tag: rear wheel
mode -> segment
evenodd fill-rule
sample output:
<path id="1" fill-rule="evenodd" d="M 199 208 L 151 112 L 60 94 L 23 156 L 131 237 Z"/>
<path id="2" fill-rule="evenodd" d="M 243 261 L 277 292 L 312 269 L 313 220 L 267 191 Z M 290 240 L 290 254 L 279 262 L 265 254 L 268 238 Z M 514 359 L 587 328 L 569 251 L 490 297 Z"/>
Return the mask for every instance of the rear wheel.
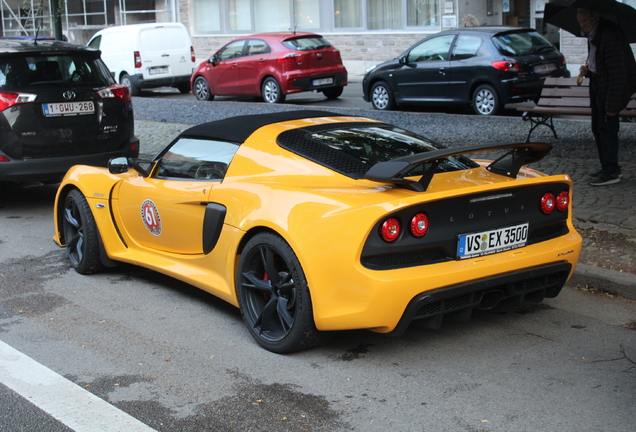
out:
<path id="1" fill-rule="evenodd" d="M 283 94 L 282 90 L 277 80 L 273 77 L 269 77 L 263 82 L 262 89 L 262 96 L 265 101 L 269 103 L 281 103 L 285 101 L 285 94 Z"/>
<path id="2" fill-rule="evenodd" d="M 387 83 L 383 81 L 379 81 L 372 86 L 371 93 L 371 102 L 373 107 L 378 110 L 391 110 L 395 105 L 393 93 Z"/>
<path id="3" fill-rule="evenodd" d="M 289 245 L 278 235 L 271 233 L 260 233 L 249 240 L 240 256 L 237 278 L 237 290 L 242 317 L 251 334 L 258 343 L 267 350 L 278 353 L 287 353 L 309 348 L 325 341 L 325 334 L 317 330 L 314 323 L 311 299 L 304 273 L 296 256 Z"/>
<path id="4" fill-rule="evenodd" d="M 140 92 L 140 90 L 137 86 L 136 87 L 128 74 L 124 74 L 121 78 L 120 83 L 123 85 L 127 86 L 130 90 L 132 96 L 138 96 Z"/>
<path id="5" fill-rule="evenodd" d="M 98 272 L 103 270 L 104 266 L 100 260 L 99 237 L 99 233 L 93 216 L 86 199 L 79 190 L 73 189 L 66 197 L 64 202 L 62 227 L 67 256 L 75 270 L 81 274 L 89 274 Z"/>
<path id="6" fill-rule="evenodd" d="M 191 89 L 189 83 L 178 84 L 177 89 L 181 92 L 179 93 L 185 94 L 189 93 Z"/>
<path id="7" fill-rule="evenodd" d="M 493 115 L 498 113 L 500 109 L 500 105 L 499 98 L 495 89 L 489 85 L 485 84 L 478 87 L 473 94 L 472 103 L 475 113 L 481 115 Z"/>
<path id="8" fill-rule="evenodd" d="M 200 76 L 195 79 L 193 87 L 193 92 L 197 100 L 202 101 L 211 101 L 214 99 L 214 95 L 212 94 L 209 86 L 207 81 L 204 77 Z"/>
<path id="9" fill-rule="evenodd" d="M 326 89 L 322 91 L 325 96 L 326 97 L 331 100 L 332 99 L 336 99 L 343 94 L 343 87 L 341 86 L 337 86 L 339 87 L 334 87 Z"/>

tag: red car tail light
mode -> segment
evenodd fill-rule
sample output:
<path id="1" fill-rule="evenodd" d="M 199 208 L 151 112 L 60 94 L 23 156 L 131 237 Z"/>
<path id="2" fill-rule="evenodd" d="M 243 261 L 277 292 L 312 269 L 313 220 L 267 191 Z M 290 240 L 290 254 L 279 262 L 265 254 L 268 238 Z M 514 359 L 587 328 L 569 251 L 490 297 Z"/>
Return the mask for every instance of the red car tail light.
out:
<path id="1" fill-rule="evenodd" d="M 389 218 L 383 222 L 380 228 L 380 234 L 383 239 L 387 242 L 392 242 L 396 240 L 399 236 L 401 229 L 400 224 L 398 220 L 394 218 Z"/>
<path id="2" fill-rule="evenodd" d="M 12 106 L 19 104 L 29 103 L 36 101 L 37 95 L 33 94 L 12 92 L 8 92 L 0 91 L 0 111 L 3 111 Z"/>
<path id="3" fill-rule="evenodd" d="M 10 162 L 10 159 L 7 157 L 3 155 L 0 155 L 0 162 Z"/>
<path id="4" fill-rule="evenodd" d="M 416 237 L 420 237 L 424 236 L 427 232 L 429 228 L 429 221 L 427 215 L 423 213 L 418 213 L 411 219 L 410 228 L 410 232 Z"/>
<path id="5" fill-rule="evenodd" d="M 568 207 L 570 202 L 570 199 L 568 191 L 563 191 L 557 196 L 556 200 L 556 204 L 557 210 L 561 211 L 565 211 Z"/>
<path id="6" fill-rule="evenodd" d="M 135 51 L 134 54 L 134 58 L 135 68 L 140 68 L 142 67 L 142 63 L 141 58 L 139 51 Z"/>
<path id="7" fill-rule="evenodd" d="M 512 72 L 518 72 L 521 70 L 519 66 L 516 62 L 502 61 L 495 61 L 497 62 L 492 62 L 492 66 L 497 69 L 507 72 L 511 71 Z"/>
<path id="8" fill-rule="evenodd" d="M 191 61 L 194 63 L 196 60 L 194 49 L 191 45 L 190 49 L 191 57 Z"/>
<path id="9" fill-rule="evenodd" d="M 566 59 L 564 55 L 562 53 L 561 55 L 562 65 L 566 65 Z"/>
<path id="10" fill-rule="evenodd" d="M 302 55 L 298 53 L 287 53 L 283 55 L 282 55 L 278 58 L 277 63 L 287 63 L 296 62 L 301 59 L 300 58 Z"/>
<path id="11" fill-rule="evenodd" d="M 97 94 L 103 99 L 117 99 L 125 103 L 133 101 L 132 99 L 129 88 L 123 85 L 116 84 L 98 91 L 97 90 Z"/>
<path id="12" fill-rule="evenodd" d="M 550 214 L 554 209 L 556 205 L 555 195 L 549 192 L 545 193 L 541 199 L 540 204 L 540 209 L 542 213 L 546 214 Z"/>

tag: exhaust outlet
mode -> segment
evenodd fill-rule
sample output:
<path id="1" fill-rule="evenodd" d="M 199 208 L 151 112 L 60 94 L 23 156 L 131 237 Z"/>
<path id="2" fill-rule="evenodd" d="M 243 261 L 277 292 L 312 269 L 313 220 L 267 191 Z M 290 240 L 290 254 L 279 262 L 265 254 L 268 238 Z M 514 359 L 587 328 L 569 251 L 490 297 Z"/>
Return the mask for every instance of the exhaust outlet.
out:
<path id="1" fill-rule="evenodd" d="M 480 303 L 479 304 L 479 308 L 482 310 L 490 310 L 496 307 L 503 298 L 503 292 L 500 290 L 493 290 L 485 293 L 484 294 Z"/>

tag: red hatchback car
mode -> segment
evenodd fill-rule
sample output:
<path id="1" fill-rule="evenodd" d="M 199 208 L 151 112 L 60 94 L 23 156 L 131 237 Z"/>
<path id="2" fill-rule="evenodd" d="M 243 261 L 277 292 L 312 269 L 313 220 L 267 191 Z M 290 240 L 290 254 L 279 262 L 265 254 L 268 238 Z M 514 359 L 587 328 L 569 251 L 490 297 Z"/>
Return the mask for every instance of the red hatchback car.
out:
<path id="1" fill-rule="evenodd" d="M 287 94 L 314 90 L 322 92 L 329 99 L 338 98 L 347 84 L 348 74 L 342 63 L 340 52 L 320 35 L 311 33 L 295 32 L 278 32 L 257 34 L 236 39 L 224 46 L 207 61 L 199 65 L 191 78 L 191 88 L 197 100 L 213 100 L 215 96 L 241 95 L 254 96 L 261 95 L 267 103 L 280 103 L 284 101 Z"/>

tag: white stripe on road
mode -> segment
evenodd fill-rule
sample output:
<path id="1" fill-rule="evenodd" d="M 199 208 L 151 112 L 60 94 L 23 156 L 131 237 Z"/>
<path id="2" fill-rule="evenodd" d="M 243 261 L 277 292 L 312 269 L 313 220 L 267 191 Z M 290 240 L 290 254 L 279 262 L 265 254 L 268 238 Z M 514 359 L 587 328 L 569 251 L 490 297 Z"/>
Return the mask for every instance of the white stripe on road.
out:
<path id="1" fill-rule="evenodd" d="M 101 399 L 8 345 L 0 340 L 0 382 L 17 393 L 36 406 L 70 428 L 78 432 L 151 432 L 155 430 Z"/>

